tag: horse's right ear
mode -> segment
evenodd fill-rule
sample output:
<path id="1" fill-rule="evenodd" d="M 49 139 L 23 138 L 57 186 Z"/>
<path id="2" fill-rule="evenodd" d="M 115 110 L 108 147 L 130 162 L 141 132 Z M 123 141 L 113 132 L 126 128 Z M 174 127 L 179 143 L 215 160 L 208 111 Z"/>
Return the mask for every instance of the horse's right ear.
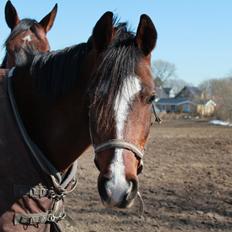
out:
<path id="1" fill-rule="evenodd" d="M 13 30 L 15 26 L 19 23 L 20 20 L 18 16 L 17 12 L 15 8 L 11 2 L 12 1 L 8 0 L 5 6 L 5 19 L 8 26 L 11 30 Z"/>
<path id="2" fill-rule="evenodd" d="M 55 5 L 51 11 L 38 23 L 44 28 L 45 33 L 46 33 L 50 30 L 53 25 L 57 12 L 58 6 L 56 3 Z"/>
<path id="3" fill-rule="evenodd" d="M 108 11 L 109 12 L 104 13 L 101 17 L 97 22 L 93 30 L 92 36 L 94 45 L 97 51 L 101 51 L 105 49 L 108 46 L 112 39 L 113 33 L 113 13 Z"/>
<path id="4" fill-rule="evenodd" d="M 139 24 L 138 26 L 136 35 L 135 40 L 136 45 L 141 49 L 145 56 L 149 55 L 154 48 L 156 44 L 157 38 L 157 32 L 155 27 L 152 21 L 149 16 L 148 16 L 144 14 L 142 15 L 141 15 Z"/>

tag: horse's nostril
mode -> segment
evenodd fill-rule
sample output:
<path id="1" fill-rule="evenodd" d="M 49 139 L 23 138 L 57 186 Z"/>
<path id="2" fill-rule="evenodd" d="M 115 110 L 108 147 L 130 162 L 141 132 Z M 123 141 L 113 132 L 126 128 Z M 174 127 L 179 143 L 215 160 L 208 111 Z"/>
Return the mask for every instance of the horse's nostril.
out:
<path id="1" fill-rule="evenodd" d="M 128 202 L 130 194 L 132 192 L 133 188 L 133 183 L 134 182 L 130 181 L 129 186 L 129 188 L 127 192 L 126 199 Z"/>
<path id="2" fill-rule="evenodd" d="M 101 176 L 99 180 L 98 186 L 98 190 L 101 197 L 103 201 L 107 202 L 110 197 L 111 199 L 112 193 L 111 191 L 108 187 L 107 189 L 107 184 L 110 179 L 112 179 L 109 177 L 111 176 L 107 174 L 102 176 Z"/>
<path id="3" fill-rule="evenodd" d="M 137 193 L 138 189 L 138 182 L 135 180 L 131 180 L 129 183 L 129 188 L 126 195 L 125 199 L 126 201 L 130 201 L 134 199 Z"/>
<path id="4" fill-rule="evenodd" d="M 112 178 L 112 173 L 110 172 L 105 173 L 103 176 L 102 174 L 102 178 L 103 182 L 106 182 L 111 180 Z"/>
<path id="5" fill-rule="evenodd" d="M 113 197 L 112 196 L 112 191 L 110 189 L 106 188 L 106 192 L 109 198 Z"/>

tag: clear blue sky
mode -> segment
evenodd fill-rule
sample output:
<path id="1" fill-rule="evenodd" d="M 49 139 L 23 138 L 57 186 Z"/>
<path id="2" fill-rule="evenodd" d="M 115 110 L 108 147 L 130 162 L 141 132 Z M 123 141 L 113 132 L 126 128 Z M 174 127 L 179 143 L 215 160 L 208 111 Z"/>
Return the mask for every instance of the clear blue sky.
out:
<path id="1" fill-rule="evenodd" d="M 178 77 L 196 85 L 205 79 L 225 76 L 229 73 L 232 73 L 232 0 L 86 0 L 82 1 L 72 0 L 42 0 L 38 1 L 20 0 L 11 0 L 16 8 L 20 17 L 29 17 L 39 20 L 51 10 L 55 3 L 58 3 L 58 14 L 54 26 L 48 34 L 49 41 L 52 49 L 60 49 L 70 45 L 76 44 L 87 40 L 97 19 L 106 11 L 111 10 L 120 17 L 122 21 L 127 21 L 133 30 L 136 30 L 140 15 L 144 13 L 148 14 L 152 19 L 156 26 L 158 33 L 158 42 L 152 58 L 154 60 L 161 59 L 166 60 L 176 65 Z M 0 45 L 3 44 L 10 31 L 5 22 L 4 13 L 5 1 L 0 0 Z M 2 59 L 5 50 L 1 47 L 0 58 Z"/>

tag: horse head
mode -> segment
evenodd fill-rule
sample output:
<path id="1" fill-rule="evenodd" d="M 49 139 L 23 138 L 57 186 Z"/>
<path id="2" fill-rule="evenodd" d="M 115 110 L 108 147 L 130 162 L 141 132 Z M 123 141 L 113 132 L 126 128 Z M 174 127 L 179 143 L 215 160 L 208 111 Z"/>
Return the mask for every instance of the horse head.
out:
<path id="1" fill-rule="evenodd" d="M 46 35 L 53 25 L 56 16 L 57 10 L 57 3 L 53 8 L 50 13 L 49 13 L 39 22 L 33 19 L 27 19 L 27 18 L 20 20 L 20 19 L 16 10 L 12 3 L 8 0 L 5 6 L 5 16 L 6 22 L 8 26 L 11 30 L 11 32 L 5 43 L 6 50 L 6 54 L 2 64 L 2 68 L 12 68 L 15 64 L 15 52 L 20 50 L 22 47 L 33 46 L 37 51 L 42 52 L 46 52 L 50 50 L 50 47 Z"/>
<path id="2" fill-rule="evenodd" d="M 112 14 L 108 13 L 99 20 L 93 31 L 93 38 L 95 49 L 101 53 L 96 66 L 97 67 L 92 76 L 93 79 L 90 90 L 90 105 L 89 114 L 91 139 L 95 152 L 95 163 L 100 172 L 98 180 L 98 188 L 102 201 L 106 206 L 123 208 L 128 207 L 133 203 L 138 191 L 138 175 L 142 170 L 143 165 L 142 161 L 145 144 L 148 136 L 151 122 L 152 102 L 155 96 L 155 88 L 151 68 L 151 52 L 155 46 L 157 37 L 157 32 L 150 18 L 146 15 L 141 15 L 136 34 L 129 31 L 124 23 L 114 26 L 113 21 Z"/>

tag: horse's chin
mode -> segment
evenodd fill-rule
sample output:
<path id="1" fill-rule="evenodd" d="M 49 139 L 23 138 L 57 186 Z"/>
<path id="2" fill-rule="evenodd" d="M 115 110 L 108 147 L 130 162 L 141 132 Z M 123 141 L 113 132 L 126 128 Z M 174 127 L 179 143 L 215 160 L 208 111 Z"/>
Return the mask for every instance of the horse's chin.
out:
<path id="1" fill-rule="evenodd" d="M 102 200 L 103 205 L 107 208 L 122 209 L 120 210 L 127 209 L 128 209 L 132 207 L 134 203 L 134 199 L 130 200 L 132 201 L 124 202 L 122 202 L 118 204 L 114 204 L 112 203 L 106 202 Z"/>

